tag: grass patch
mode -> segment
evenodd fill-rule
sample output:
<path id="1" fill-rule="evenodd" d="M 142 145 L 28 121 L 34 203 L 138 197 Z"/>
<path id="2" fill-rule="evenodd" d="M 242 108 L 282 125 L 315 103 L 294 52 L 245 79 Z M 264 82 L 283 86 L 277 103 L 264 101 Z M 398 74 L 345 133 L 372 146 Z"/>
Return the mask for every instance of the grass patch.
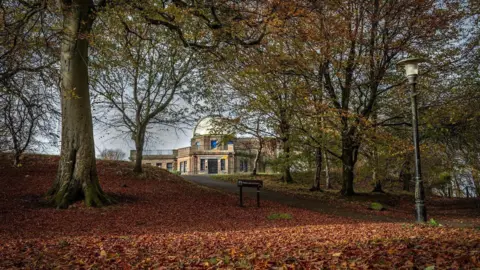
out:
<path id="1" fill-rule="evenodd" d="M 267 218 L 270 220 L 280 220 L 284 219 L 287 220 L 292 219 L 292 215 L 287 213 L 274 213 L 270 214 Z"/>
<path id="2" fill-rule="evenodd" d="M 380 211 L 385 210 L 384 206 L 380 203 L 375 202 L 371 203 L 369 208 L 376 211 Z"/>
<path id="3" fill-rule="evenodd" d="M 438 223 L 435 219 L 431 218 L 428 222 L 429 225 L 435 227 L 439 227 L 443 226 L 442 224 Z"/>

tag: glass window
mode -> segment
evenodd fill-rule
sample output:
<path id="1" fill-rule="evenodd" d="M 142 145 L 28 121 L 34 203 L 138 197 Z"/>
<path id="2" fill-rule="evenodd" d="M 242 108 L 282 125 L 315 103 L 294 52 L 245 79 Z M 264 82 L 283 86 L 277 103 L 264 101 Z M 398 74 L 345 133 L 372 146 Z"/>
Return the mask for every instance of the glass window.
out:
<path id="1" fill-rule="evenodd" d="M 183 172 L 184 167 L 183 169 L 184 163 L 182 162 L 180 162 L 180 172 Z"/>
<path id="2" fill-rule="evenodd" d="M 248 161 L 246 160 L 243 162 L 245 163 L 244 166 L 244 171 L 247 172 L 248 172 Z"/>
<path id="3" fill-rule="evenodd" d="M 240 172 L 243 172 L 243 164 L 244 166 L 243 160 L 240 160 Z"/>
<path id="4" fill-rule="evenodd" d="M 200 170 L 203 171 L 205 170 L 205 159 L 201 159 L 200 162 Z"/>
<path id="5" fill-rule="evenodd" d="M 167 169 L 168 171 L 172 171 L 173 167 L 173 163 L 167 163 Z"/>
<path id="6" fill-rule="evenodd" d="M 162 163 L 156 163 L 156 166 L 161 168 L 162 167 Z"/>
<path id="7" fill-rule="evenodd" d="M 182 162 L 184 163 L 183 166 L 183 172 L 186 172 L 187 165 L 187 161 Z"/>
<path id="8" fill-rule="evenodd" d="M 221 170 L 224 171 L 225 169 L 225 159 L 221 159 Z"/>
<path id="9" fill-rule="evenodd" d="M 217 146 L 217 140 L 211 140 L 211 149 L 215 149 Z"/>
<path id="10" fill-rule="evenodd" d="M 195 143 L 196 149 L 200 149 L 200 142 L 197 142 Z"/>

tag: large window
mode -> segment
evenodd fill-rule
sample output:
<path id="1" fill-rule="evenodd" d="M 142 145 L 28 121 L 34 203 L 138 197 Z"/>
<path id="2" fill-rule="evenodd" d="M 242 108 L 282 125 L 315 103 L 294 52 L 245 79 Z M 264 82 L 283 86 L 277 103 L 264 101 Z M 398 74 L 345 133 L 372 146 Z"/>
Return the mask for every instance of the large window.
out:
<path id="1" fill-rule="evenodd" d="M 225 162 L 226 160 L 225 159 L 221 159 L 220 164 L 222 165 L 220 166 L 222 171 L 226 170 L 225 169 Z"/>
<path id="2" fill-rule="evenodd" d="M 172 171 L 173 169 L 173 163 L 167 163 L 167 169 L 168 171 Z"/>
<path id="3" fill-rule="evenodd" d="M 200 162 L 200 170 L 203 171 L 205 170 L 205 159 L 201 159 Z"/>
<path id="4" fill-rule="evenodd" d="M 180 162 L 180 172 L 184 172 L 184 163 L 182 162 Z"/>
<path id="5" fill-rule="evenodd" d="M 187 161 L 184 161 L 183 164 L 183 172 L 184 172 L 188 171 L 186 170 L 187 166 Z"/>

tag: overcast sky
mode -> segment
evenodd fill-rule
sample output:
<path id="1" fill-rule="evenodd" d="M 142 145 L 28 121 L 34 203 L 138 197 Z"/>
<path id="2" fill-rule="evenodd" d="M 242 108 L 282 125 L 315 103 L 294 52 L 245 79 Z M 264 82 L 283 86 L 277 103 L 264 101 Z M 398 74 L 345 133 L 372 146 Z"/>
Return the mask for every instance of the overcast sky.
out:
<path id="1" fill-rule="evenodd" d="M 153 150 L 172 149 L 189 146 L 193 133 L 193 127 L 185 129 L 184 132 L 175 132 L 174 130 L 157 132 L 155 135 L 149 138 L 145 150 Z M 94 132 L 96 152 L 98 156 L 98 149 L 120 149 L 126 153 L 127 160 L 131 150 L 135 149 L 134 142 L 127 136 L 120 136 L 114 132 L 110 131 L 108 135 L 105 129 L 95 128 Z M 60 144 L 58 147 L 50 146 L 44 147 L 46 148 L 40 151 L 47 154 L 59 154 L 60 150 Z M 62 131 L 58 130 L 58 134 L 60 135 Z"/>

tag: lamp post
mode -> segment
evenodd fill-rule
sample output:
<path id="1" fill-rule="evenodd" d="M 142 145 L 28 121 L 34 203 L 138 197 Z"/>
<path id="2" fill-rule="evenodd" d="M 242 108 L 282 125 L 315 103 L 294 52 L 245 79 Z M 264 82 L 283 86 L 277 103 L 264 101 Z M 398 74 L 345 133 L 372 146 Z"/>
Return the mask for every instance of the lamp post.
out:
<path id="1" fill-rule="evenodd" d="M 421 163 L 419 142 L 418 121 L 417 96 L 416 89 L 416 82 L 418 75 L 418 64 L 425 61 L 420 58 L 408 58 L 398 62 L 398 65 L 403 66 L 405 70 L 411 90 L 411 101 L 412 117 L 413 139 L 414 144 L 415 164 L 415 206 L 416 222 L 422 223 L 427 221 L 427 216 L 425 204 L 424 205 L 425 195 L 421 170 Z"/>

